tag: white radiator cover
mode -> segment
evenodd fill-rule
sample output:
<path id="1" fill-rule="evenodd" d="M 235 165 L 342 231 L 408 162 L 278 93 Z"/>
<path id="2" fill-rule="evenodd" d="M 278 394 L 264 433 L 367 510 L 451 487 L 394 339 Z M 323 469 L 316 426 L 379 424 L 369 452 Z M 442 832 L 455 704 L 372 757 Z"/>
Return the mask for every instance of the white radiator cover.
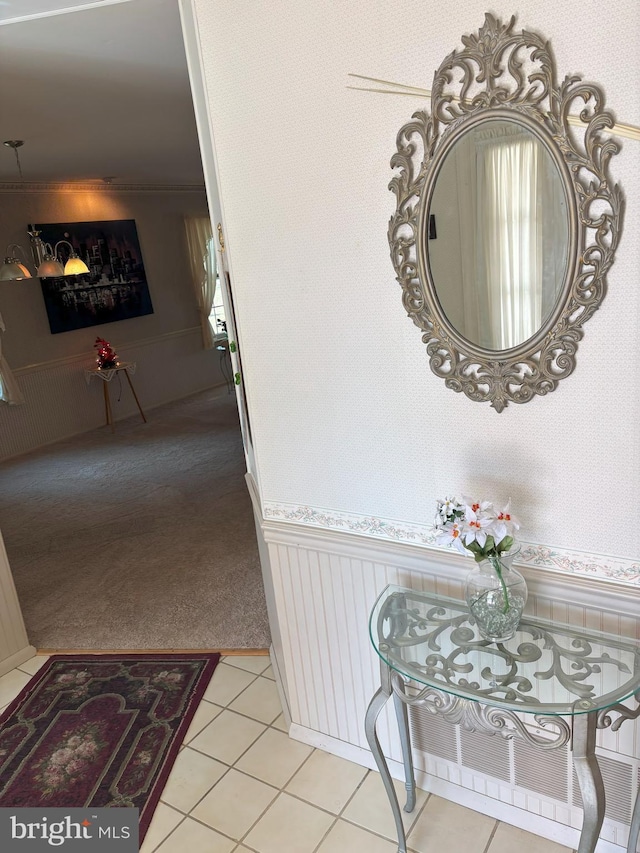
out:
<path id="1" fill-rule="evenodd" d="M 368 636 L 368 615 L 377 597 L 389 582 L 460 597 L 468 564 L 456 555 L 349 534 L 263 520 L 263 533 L 268 546 L 279 632 L 282 644 L 280 665 L 286 673 L 288 700 L 292 719 L 291 736 L 368 766 L 374 766 L 364 734 L 364 716 L 369 701 L 379 683 L 379 663 Z M 541 754 L 520 740 L 505 741 L 501 737 L 467 733 L 421 710 L 413 709 L 412 718 L 418 785 L 441 795 L 571 847 L 576 847 L 582 815 L 568 748 Z M 594 578 L 591 583 L 533 569 L 526 575 L 531 593 L 527 611 L 588 627 L 640 636 L 637 614 L 637 590 Z M 626 847 L 631 808 L 637 790 L 640 764 L 640 739 L 634 722 L 626 722 L 616 734 L 607 729 L 598 733 L 598 751 L 609 800 L 598 853 L 621 851 Z M 401 754 L 394 715 L 384 710 L 379 720 L 379 735 L 393 774 L 402 779 Z"/>

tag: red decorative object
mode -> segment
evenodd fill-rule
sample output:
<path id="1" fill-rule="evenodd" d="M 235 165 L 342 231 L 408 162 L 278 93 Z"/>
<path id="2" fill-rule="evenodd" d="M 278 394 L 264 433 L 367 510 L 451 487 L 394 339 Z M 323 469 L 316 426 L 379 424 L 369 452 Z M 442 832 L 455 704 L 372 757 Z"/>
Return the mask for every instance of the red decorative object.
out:
<path id="1" fill-rule="evenodd" d="M 99 369 L 114 369 L 118 364 L 118 359 L 117 355 L 111 346 L 109 342 L 102 338 L 97 337 L 94 346 L 98 351 L 97 362 Z"/>

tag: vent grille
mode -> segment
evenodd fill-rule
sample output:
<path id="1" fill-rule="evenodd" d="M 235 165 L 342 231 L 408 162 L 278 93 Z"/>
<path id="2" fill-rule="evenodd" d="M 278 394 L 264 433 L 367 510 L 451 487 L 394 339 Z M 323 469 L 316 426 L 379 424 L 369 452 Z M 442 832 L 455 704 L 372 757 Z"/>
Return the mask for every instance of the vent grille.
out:
<path id="1" fill-rule="evenodd" d="M 602 774 L 606 796 L 606 817 L 630 825 L 631 812 L 632 766 L 605 756 L 598 755 L 598 761 Z M 583 804 L 575 771 L 573 771 L 573 805 L 583 809 Z"/>
<path id="2" fill-rule="evenodd" d="M 409 715 L 412 743 L 415 748 L 423 752 L 440 757 L 455 763 L 458 761 L 456 739 L 456 732 L 457 726 L 452 725 L 441 717 L 430 713 L 426 708 L 417 706 L 409 706 Z"/>
<path id="3" fill-rule="evenodd" d="M 569 750 L 567 746 L 547 751 L 542 750 L 523 740 L 514 738 L 514 758 L 515 784 L 519 786 L 553 798 L 563 802 L 568 802 L 568 770 Z"/>
<path id="4" fill-rule="evenodd" d="M 462 765 L 474 769 L 493 777 L 510 781 L 510 766 L 509 745 L 508 741 L 498 734 L 494 735 L 476 732 L 470 732 L 460 729 L 461 751 Z"/>

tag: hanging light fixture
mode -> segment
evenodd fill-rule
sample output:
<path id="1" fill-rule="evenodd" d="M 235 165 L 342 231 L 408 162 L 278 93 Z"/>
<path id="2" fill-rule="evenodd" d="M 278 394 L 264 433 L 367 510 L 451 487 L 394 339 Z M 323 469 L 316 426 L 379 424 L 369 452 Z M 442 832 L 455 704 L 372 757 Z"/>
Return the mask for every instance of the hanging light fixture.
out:
<path id="1" fill-rule="evenodd" d="M 7 247 L 3 264 L 0 267 L 0 280 L 16 280 L 18 281 L 32 278 L 32 274 L 26 264 L 26 253 L 22 246 L 18 244 L 10 244 Z M 12 148 L 15 154 L 20 181 L 24 183 L 22 171 L 18 152 L 18 148 L 24 144 L 22 140 L 9 140 L 4 142 L 5 146 Z M 22 261 L 17 256 L 16 249 L 24 256 Z"/>
<path id="2" fill-rule="evenodd" d="M 69 241 L 65 240 L 58 241 L 53 250 L 50 244 L 43 242 L 40 236 L 41 232 L 32 225 L 28 225 L 28 232 L 33 262 L 36 268 L 36 276 L 42 278 L 85 274 L 90 272 L 87 266 L 77 254 Z M 4 262 L 0 267 L 0 280 L 14 280 L 18 281 L 33 278 L 27 265 L 18 258 L 15 250 L 20 250 L 26 263 L 26 251 L 18 244 L 10 244 L 7 248 Z M 7 140 L 3 144 L 13 150 L 15 155 L 20 181 L 24 185 L 24 179 L 18 149 L 24 144 L 24 140 Z M 57 252 L 59 246 L 65 244 L 69 247 L 70 253 L 64 267 L 58 257 Z"/>
<path id="3" fill-rule="evenodd" d="M 26 265 L 16 255 L 15 249 L 20 251 L 24 257 L 24 249 L 18 244 L 8 244 L 3 264 L 0 267 L 0 280 L 4 281 L 9 280 L 24 280 L 32 277 L 31 273 Z"/>
<path id="4" fill-rule="evenodd" d="M 78 256 L 70 242 L 66 240 L 59 240 L 52 249 L 49 243 L 44 243 L 45 253 L 42 261 L 38 266 L 36 274 L 39 278 L 48 277 L 54 277 L 85 274 L 91 272 L 83 260 Z M 69 257 L 63 267 L 58 255 L 58 247 L 64 244 L 70 248 Z"/>

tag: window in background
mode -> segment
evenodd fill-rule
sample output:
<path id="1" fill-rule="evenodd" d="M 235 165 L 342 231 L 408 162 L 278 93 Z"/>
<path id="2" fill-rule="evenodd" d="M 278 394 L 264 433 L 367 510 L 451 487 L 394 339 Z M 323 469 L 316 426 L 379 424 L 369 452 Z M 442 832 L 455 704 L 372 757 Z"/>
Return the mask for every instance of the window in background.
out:
<path id="1" fill-rule="evenodd" d="M 225 338 L 228 337 L 226 316 L 224 307 L 222 290 L 223 286 L 218 275 L 217 275 L 214 297 L 209 318 L 215 339 Z M 215 252 L 212 238 L 210 245 L 210 251 Z"/>

